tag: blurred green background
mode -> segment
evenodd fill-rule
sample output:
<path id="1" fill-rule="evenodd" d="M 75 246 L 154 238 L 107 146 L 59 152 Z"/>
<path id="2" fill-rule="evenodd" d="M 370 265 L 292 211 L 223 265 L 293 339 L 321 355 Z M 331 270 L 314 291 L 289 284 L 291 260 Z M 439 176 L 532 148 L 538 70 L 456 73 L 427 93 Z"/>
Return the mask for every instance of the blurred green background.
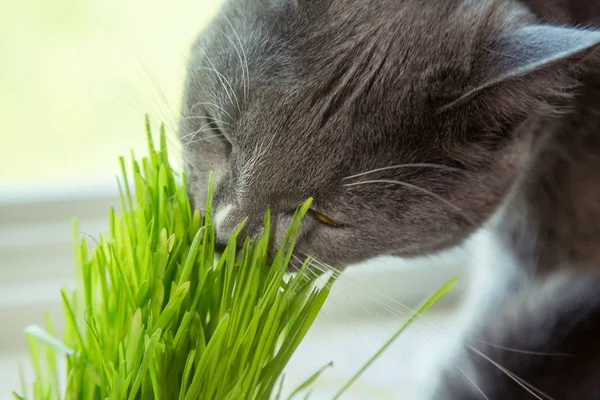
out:
<path id="1" fill-rule="evenodd" d="M 117 156 L 128 153 L 131 147 L 143 154 L 144 137 L 143 122 L 144 114 L 149 113 L 154 123 L 165 122 L 174 137 L 187 56 L 194 37 L 216 10 L 220 0 L 26 0 L 1 2 L 0 9 L 0 118 L 2 125 L 2 141 L 0 147 L 0 190 L 39 185 L 51 186 L 112 181 L 118 169 Z"/>

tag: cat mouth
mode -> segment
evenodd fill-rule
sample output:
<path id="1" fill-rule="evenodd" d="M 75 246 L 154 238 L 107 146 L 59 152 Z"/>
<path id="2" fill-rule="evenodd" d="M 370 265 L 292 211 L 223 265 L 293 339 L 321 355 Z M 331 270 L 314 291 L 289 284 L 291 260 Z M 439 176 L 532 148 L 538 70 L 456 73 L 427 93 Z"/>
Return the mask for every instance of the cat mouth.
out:
<path id="1" fill-rule="evenodd" d="M 299 252 L 294 251 L 286 268 L 288 272 L 292 273 L 297 272 L 301 270 L 306 261 L 310 259 L 310 256 L 304 254 Z M 214 252 L 216 256 L 221 257 L 225 251 L 227 247 L 228 243 L 215 240 L 214 247 Z M 275 258 L 277 254 L 277 249 L 270 248 L 267 252 L 266 257 L 266 264 L 268 267 L 272 266 L 275 261 Z M 240 257 L 242 252 L 242 248 L 240 245 L 236 250 L 236 258 Z M 308 267 L 312 269 L 312 263 Z"/>
<path id="2" fill-rule="evenodd" d="M 295 273 L 300 272 L 307 263 L 306 268 L 308 273 L 316 274 L 324 272 L 325 269 L 335 269 L 332 267 L 326 266 L 316 260 L 313 256 L 294 250 L 286 267 L 287 273 Z M 214 247 L 214 252 L 217 257 L 221 257 L 225 251 L 228 244 L 219 240 L 215 240 Z M 268 249 L 266 256 L 266 263 L 267 267 L 271 267 L 274 263 L 278 250 L 272 247 Z M 240 245 L 237 249 L 236 259 L 240 257 L 242 253 L 242 248 Z"/>
<path id="3" fill-rule="evenodd" d="M 294 251 L 287 267 L 288 272 L 292 273 L 293 272 L 299 272 L 302 268 L 303 266 L 310 257 L 301 253 L 296 252 Z M 309 267 L 310 269 L 310 264 Z"/>

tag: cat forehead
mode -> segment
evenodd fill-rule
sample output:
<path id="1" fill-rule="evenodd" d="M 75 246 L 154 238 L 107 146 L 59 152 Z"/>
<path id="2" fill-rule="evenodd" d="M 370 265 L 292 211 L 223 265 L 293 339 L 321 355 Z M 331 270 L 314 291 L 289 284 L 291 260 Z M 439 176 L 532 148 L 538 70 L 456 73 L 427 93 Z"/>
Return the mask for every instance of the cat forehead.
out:
<path id="1" fill-rule="evenodd" d="M 250 6 L 260 0 L 230 1 L 200 37 L 196 47 L 197 65 L 205 70 L 218 69 L 223 76 L 206 74 L 207 79 L 218 85 L 222 93 L 224 77 L 232 90 L 246 84 L 246 91 L 249 85 L 296 85 L 300 89 L 307 80 L 323 80 L 336 69 L 358 63 L 375 64 L 384 53 L 389 59 L 388 73 L 395 73 L 394 81 L 417 85 L 421 89 L 428 84 L 433 72 L 446 69 L 467 73 L 474 60 L 513 15 L 514 11 L 508 12 L 504 3 L 496 0 L 441 0 L 433 2 L 410 0 L 369 0 L 358 3 L 348 0 L 317 1 L 313 3 L 298 1 L 307 10 L 287 8 L 282 11 L 273 11 Z"/>
<path id="2" fill-rule="evenodd" d="M 236 30 L 238 36 L 257 52 L 266 48 L 275 51 L 282 48 L 273 44 L 286 45 L 300 49 L 305 45 L 311 50 L 319 49 L 330 51 L 340 50 L 338 46 L 350 49 L 361 39 L 382 40 L 393 39 L 398 46 L 411 47 L 422 53 L 457 46 L 463 51 L 468 51 L 468 42 L 495 34 L 497 30 L 507 23 L 530 19 L 531 15 L 523 6 L 503 0 L 441 0 L 425 2 L 421 0 L 293 0 L 301 4 L 295 9 L 291 7 L 277 12 L 249 6 L 262 0 L 232 0 L 219 18 L 222 31 Z M 277 37 L 280 42 L 268 42 L 268 37 Z M 419 46 L 424 42 L 428 43 L 426 47 Z"/>

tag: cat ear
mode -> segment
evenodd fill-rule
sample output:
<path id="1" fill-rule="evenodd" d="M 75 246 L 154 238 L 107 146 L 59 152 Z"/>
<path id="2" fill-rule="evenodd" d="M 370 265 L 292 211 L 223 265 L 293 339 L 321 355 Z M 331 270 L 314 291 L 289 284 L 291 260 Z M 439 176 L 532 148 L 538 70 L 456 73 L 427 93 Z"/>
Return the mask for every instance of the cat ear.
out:
<path id="1" fill-rule="evenodd" d="M 501 37 L 489 47 L 483 50 L 484 54 L 480 63 L 474 73 L 474 87 L 451 104 L 443 108 L 461 103 L 472 98 L 486 89 L 500 85 L 509 85 L 513 82 L 519 84 L 534 83 L 538 86 L 545 85 L 553 91 L 552 85 L 561 83 L 552 81 L 558 73 L 567 71 L 589 54 L 600 46 L 600 31 L 589 30 L 543 25 L 532 25 L 520 28 Z M 538 74 L 544 71 L 551 72 L 551 74 Z M 530 80 L 541 80 L 535 83 Z"/>
<path id="2" fill-rule="evenodd" d="M 528 74 L 578 56 L 584 56 L 600 44 L 600 31 L 595 31 L 543 25 L 536 25 L 524 27 L 501 38 L 490 50 L 484 68 L 487 80 L 486 85 L 490 85 Z"/>

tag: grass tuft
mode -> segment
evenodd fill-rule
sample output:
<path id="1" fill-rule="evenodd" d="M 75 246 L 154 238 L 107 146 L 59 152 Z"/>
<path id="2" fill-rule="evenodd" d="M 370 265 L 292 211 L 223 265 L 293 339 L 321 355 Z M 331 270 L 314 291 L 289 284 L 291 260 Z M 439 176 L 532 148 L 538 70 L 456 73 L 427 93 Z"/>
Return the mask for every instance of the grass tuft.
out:
<path id="1" fill-rule="evenodd" d="M 157 148 L 147 120 L 148 155 L 139 162 L 132 154 L 129 172 L 124 158 L 120 158 L 122 177 L 118 179 L 122 214 L 109 210 L 109 231 L 90 247 L 85 236 L 79 233 L 77 222 L 72 223 L 78 287 L 74 290 L 61 290 L 66 325 L 61 339 L 56 338 L 52 320 L 46 315 L 46 330 L 34 325 L 26 329 L 34 376 L 30 388 L 21 370 L 21 393 L 13 392 L 15 399 L 54 400 L 115 400 L 280 399 L 282 394 L 283 370 L 312 325 L 330 292 L 334 277 L 322 285 L 315 285 L 318 276 L 306 273 L 309 259 L 293 277 L 286 274 L 301 221 L 310 206 L 310 199 L 299 206 L 283 242 L 272 262 L 268 262 L 270 215 L 266 211 L 264 233 L 254 241 L 238 239 L 240 228 L 231 236 L 223 254 L 215 259 L 215 237 L 211 219 L 212 187 L 209 183 L 208 198 L 204 215 L 192 208 L 186 190 L 186 176 L 175 171 L 169 163 L 166 134 L 163 127 Z M 339 398 L 408 326 L 453 286 L 454 280 L 436 292 L 401 326 L 399 330 L 340 390 L 334 398 Z M 291 394 L 290 399 L 300 395 L 309 398 L 311 386 L 332 363 L 313 374 Z"/>
<path id="2" fill-rule="evenodd" d="M 223 256 L 215 259 L 210 195 L 204 216 L 192 209 L 186 191 L 186 177 L 175 172 L 169 163 L 166 137 L 163 129 L 157 148 L 148 124 L 148 156 L 139 161 L 132 157 L 130 182 L 125 160 L 121 158 L 122 175 L 119 182 L 123 215 L 111 209 L 109 213 L 110 229 L 92 249 L 74 224 L 75 255 L 79 285 L 75 291 L 62 290 L 66 324 L 62 341 L 55 338 L 51 321 L 47 317 L 47 328 L 30 327 L 26 330 L 34 372 L 30 393 L 23 388 L 16 398 L 93 400 L 100 399 L 181 399 L 266 399 L 278 390 L 277 384 L 287 363 L 314 321 L 330 291 L 332 281 L 319 288 L 303 269 L 288 279 L 286 272 L 300 222 L 310 204 L 310 200 L 299 207 L 283 244 L 271 263 L 267 263 L 268 229 L 256 240 L 243 242 L 242 256 L 237 259 L 237 234 L 232 235 Z M 66 359 L 66 372 L 59 369 L 59 358 Z"/>

